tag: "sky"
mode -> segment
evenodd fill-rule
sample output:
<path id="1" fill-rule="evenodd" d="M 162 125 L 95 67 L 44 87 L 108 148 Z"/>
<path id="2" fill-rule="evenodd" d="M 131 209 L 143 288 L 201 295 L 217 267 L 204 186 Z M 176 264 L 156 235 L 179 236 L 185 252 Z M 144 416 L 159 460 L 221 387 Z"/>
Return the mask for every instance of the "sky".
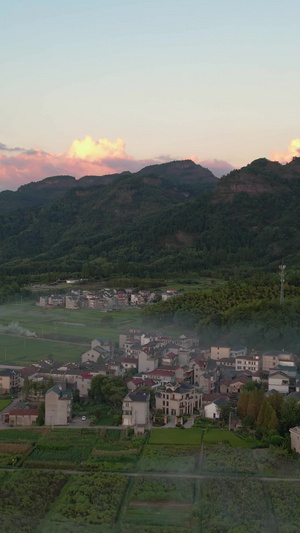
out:
<path id="1" fill-rule="evenodd" d="M 300 31 L 300 2 L 276 0 L 99 0 L 11 0 L 1 4 L 0 30 L 1 64 L 0 103 L 0 189 L 16 190 L 22 184 L 60 174 L 69 174 L 78 178 L 87 174 L 99 175 L 127 170 L 135 171 L 146 165 L 180 159 L 191 159 L 209 168 L 219 177 L 262 156 L 285 163 L 300 152 Z"/>

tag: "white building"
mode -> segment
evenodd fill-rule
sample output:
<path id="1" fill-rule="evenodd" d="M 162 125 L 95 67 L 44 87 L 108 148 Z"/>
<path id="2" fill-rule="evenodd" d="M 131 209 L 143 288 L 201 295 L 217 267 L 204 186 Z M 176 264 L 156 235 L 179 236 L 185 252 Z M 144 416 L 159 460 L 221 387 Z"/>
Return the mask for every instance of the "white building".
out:
<path id="1" fill-rule="evenodd" d="M 290 431 L 291 441 L 291 446 L 292 450 L 294 450 L 298 453 L 300 453 L 300 427 L 295 427 L 288 430 Z"/>
<path id="2" fill-rule="evenodd" d="M 271 390 L 275 390 L 280 393 L 285 394 L 289 394 L 290 380 L 289 376 L 285 373 L 281 371 L 277 372 L 271 373 L 268 378 L 268 390 L 271 391 Z"/>
<path id="3" fill-rule="evenodd" d="M 122 424 L 125 426 L 129 426 L 134 427 L 137 433 L 142 433 L 149 427 L 150 419 L 150 393 L 147 391 L 138 391 L 131 392 L 123 399 L 122 410 Z"/>
<path id="4" fill-rule="evenodd" d="M 220 407 L 227 404 L 229 401 L 229 399 L 225 397 L 220 397 L 204 406 L 204 416 L 205 418 L 214 419 L 219 419 L 220 417 Z"/>
<path id="5" fill-rule="evenodd" d="M 242 356 L 236 357 L 235 364 L 235 370 L 238 371 L 249 371 L 253 373 L 254 373 L 260 370 L 261 360 L 259 355 L 254 355 L 250 356 Z"/>

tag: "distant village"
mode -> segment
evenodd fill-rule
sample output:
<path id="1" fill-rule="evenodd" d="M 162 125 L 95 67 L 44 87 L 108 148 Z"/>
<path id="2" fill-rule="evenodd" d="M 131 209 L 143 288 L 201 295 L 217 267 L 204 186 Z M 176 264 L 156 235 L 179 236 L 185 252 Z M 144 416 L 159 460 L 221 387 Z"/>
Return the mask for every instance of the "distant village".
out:
<path id="1" fill-rule="evenodd" d="M 132 288 L 121 290 L 106 288 L 96 290 L 80 290 L 73 289 L 69 292 L 65 294 L 55 294 L 40 296 L 38 304 L 40 307 L 51 308 L 82 309 L 82 308 L 95 309 L 106 312 L 113 311 L 129 307 L 139 308 L 148 304 L 152 304 L 160 300 L 164 301 L 172 297 L 179 295 L 181 292 L 171 288 L 163 291 L 136 290 Z"/>
<path id="2" fill-rule="evenodd" d="M 221 406 L 227 403 L 236 407 L 241 389 L 250 381 L 264 383 L 267 395 L 277 393 L 300 400 L 300 376 L 297 372 L 297 356 L 282 350 L 276 350 L 260 353 L 253 351 L 249 353 L 244 345 L 228 346 L 211 346 L 210 350 L 201 348 L 199 335 L 183 336 L 175 338 L 163 335 L 159 332 L 149 332 L 132 329 L 125 333 L 120 334 L 118 347 L 113 341 L 103 338 L 94 339 L 89 349 L 82 354 L 80 362 L 59 363 L 48 360 L 41 361 L 20 369 L 7 368 L 0 371 L 0 387 L 2 394 L 21 391 L 25 379 L 41 384 L 51 378 L 54 385 L 44 393 L 36 391 L 30 395 L 26 404 L 21 401 L 2 416 L 3 421 L 12 426 L 29 426 L 37 421 L 39 403 L 45 402 L 45 424 L 52 426 L 68 425 L 72 418 L 72 395 L 76 389 L 81 399 L 87 399 L 92 380 L 96 376 L 120 376 L 125 378 L 128 392 L 123 400 L 122 413 L 122 425 L 134 428 L 137 433 L 141 433 L 150 428 L 158 411 L 164 417 L 164 424 L 171 420 L 174 427 L 183 424 L 183 418 L 197 414 L 209 419 L 218 420 Z M 150 412 L 150 391 L 154 391 L 155 407 Z"/>

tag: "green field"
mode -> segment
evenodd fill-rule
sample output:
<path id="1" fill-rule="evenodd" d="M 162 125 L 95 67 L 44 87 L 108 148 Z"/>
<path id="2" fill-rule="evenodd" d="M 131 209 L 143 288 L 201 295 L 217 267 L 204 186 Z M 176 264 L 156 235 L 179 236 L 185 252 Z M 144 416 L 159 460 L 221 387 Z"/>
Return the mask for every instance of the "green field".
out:
<path id="1" fill-rule="evenodd" d="M 159 445 L 163 444 L 184 445 L 199 445 L 200 447 L 202 436 L 202 430 L 198 428 L 192 428 L 183 430 L 178 428 L 172 428 L 168 429 L 153 429 L 150 435 L 149 444 L 155 444 Z"/>
<path id="2" fill-rule="evenodd" d="M 4 409 L 9 406 L 12 400 L 10 399 L 6 399 L 4 400 L 0 400 L 0 412 Z"/>
<path id="3" fill-rule="evenodd" d="M 74 429 L 12 430 L 0 431 L 0 518 L 2 530 L 8 533 L 67 533 L 71 531 L 77 533 L 212 533 L 296 533 L 299 529 L 300 480 L 291 482 L 288 477 L 299 477 L 299 457 L 283 457 L 276 448 L 264 449 L 249 449 L 237 446 L 239 440 L 229 439 L 227 431 L 221 431 L 216 444 L 217 433 L 203 447 L 195 442 L 203 434 L 202 430 L 152 430 L 150 438 L 130 436 L 125 430 Z M 286 482 L 262 479 L 267 473 L 286 478 Z M 171 439 L 173 443 L 161 443 Z M 185 434 L 185 443 L 180 442 Z"/>
<path id="4" fill-rule="evenodd" d="M 113 326 L 101 326 L 101 320 L 105 314 L 95 310 L 84 309 L 78 310 L 52 309 L 46 309 L 36 306 L 34 302 L 25 302 L 1 306 L 0 311 L 0 364 L 28 365 L 34 362 L 51 356 L 55 361 L 80 361 L 80 355 L 88 349 L 92 340 L 101 337 L 105 337 L 118 342 L 120 332 L 126 331 L 134 325 L 138 327 L 141 323 L 139 310 L 128 310 L 110 313 L 113 318 Z M 18 335 L 18 327 L 24 328 L 38 337 L 23 336 L 14 336 L 3 333 L 3 329 L 13 322 L 15 326 L 14 334 Z"/>

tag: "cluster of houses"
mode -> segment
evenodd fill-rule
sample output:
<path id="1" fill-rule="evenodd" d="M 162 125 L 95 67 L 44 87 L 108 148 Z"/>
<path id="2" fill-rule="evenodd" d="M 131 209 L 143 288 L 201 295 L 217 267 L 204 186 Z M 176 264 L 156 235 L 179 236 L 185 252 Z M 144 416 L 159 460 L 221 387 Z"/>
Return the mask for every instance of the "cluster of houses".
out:
<path id="1" fill-rule="evenodd" d="M 93 377 L 97 375 L 112 376 L 123 376 L 126 380 L 128 393 L 124 399 L 122 409 L 122 425 L 134 427 L 139 433 L 148 428 L 151 422 L 150 407 L 150 391 L 153 391 L 155 398 L 155 410 L 161 412 L 167 418 L 174 418 L 176 424 L 186 415 L 191 415 L 196 412 L 207 418 L 219 419 L 221 406 L 229 402 L 235 404 L 243 386 L 250 381 L 265 382 L 266 394 L 278 392 L 284 395 L 295 396 L 300 402 L 300 376 L 297 372 L 297 359 L 295 355 L 284 351 L 271 351 L 260 353 L 251 350 L 250 354 L 245 346 L 212 346 L 209 350 L 201 347 L 199 336 L 195 335 L 173 338 L 158 332 L 149 332 L 131 329 L 128 333 L 119 335 L 119 347 L 107 338 L 94 339 L 89 349 L 82 354 L 80 363 L 70 362 L 64 364 L 51 361 L 41 361 L 19 370 L 6 369 L 0 372 L 0 387 L 4 393 L 20 389 L 26 377 L 35 382 L 41 383 L 52 378 L 55 385 L 48 390 L 44 396 L 37 393 L 30 398 L 31 404 L 15 406 L 6 416 L 10 425 L 27 425 L 34 422 L 38 414 L 37 409 L 38 402 L 45 401 L 45 421 L 47 425 L 66 425 L 71 419 L 72 391 L 77 389 L 81 398 L 87 398 Z"/>
<path id="2" fill-rule="evenodd" d="M 65 294 L 55 294 L 40 296 L 38 306 L 48 308 L 57 308 L 76 309 L 83 308 L 96 309 L 102 311 L 111 311 L 121 309 L 130 306 L 134 308 L 139 308 L 145 305 L 153 303 L 161 299 L 163 301 L 180 294 L 180 292 L 171 288 L 164 291 L 150 291 L 146 289 L 138 291 L 132 288 L 122 290 L 105 288 L 97 290 L 72 290 Z"/>

